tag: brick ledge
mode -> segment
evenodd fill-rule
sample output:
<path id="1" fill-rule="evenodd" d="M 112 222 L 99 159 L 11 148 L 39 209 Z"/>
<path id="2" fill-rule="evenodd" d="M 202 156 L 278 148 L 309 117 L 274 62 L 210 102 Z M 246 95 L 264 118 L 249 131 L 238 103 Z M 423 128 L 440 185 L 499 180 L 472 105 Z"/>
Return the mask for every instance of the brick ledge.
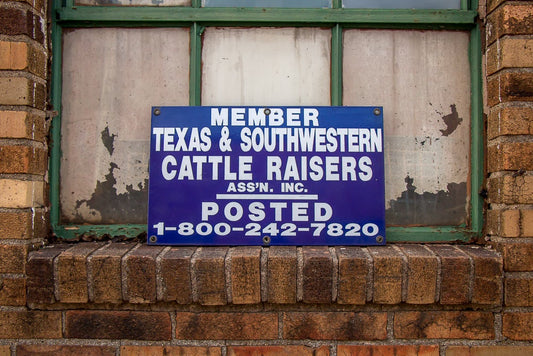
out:
<path id="1" fill-rule="evenodd" d="M 335 303 L 344 305 L 383 304 L 426 304 L 457 305 L 472 304 L 490 306 L 502 305 L 503 277 L 502 258 L 496 251 L 478 246 L 401 244 L 373 247 L 248 247 L 160 247 L 131 243 L 92 243 L 65 244 L 46 247 L 29 254 L 26 267 L 27 277 L 27 302 L 30 306 L 59 303 L 109 303 L 154 304 L 158 302 L 175 302 L 179 304 L 224 305 L 228 304 L 243 305 L 265 302 L 274 304 L 313 303 Z"/>

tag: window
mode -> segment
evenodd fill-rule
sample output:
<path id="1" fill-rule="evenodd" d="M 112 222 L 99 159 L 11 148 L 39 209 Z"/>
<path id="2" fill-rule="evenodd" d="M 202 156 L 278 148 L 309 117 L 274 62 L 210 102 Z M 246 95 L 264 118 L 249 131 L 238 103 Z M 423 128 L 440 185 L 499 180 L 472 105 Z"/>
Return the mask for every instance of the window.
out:
<path id="1" fill-rule="evenodd" d="M 192 0 L 68 0 L 55 2 L 53 32 L 53 104 L 61 115 L 54 119 L 52 156 L 50 173 L 53 229 L 57 235 L 68 238 L 83 234 L 137 235 L 145 230 L 147 195 L 150 107 L 160 105 L 378 105 L 384 106 L 387 228 L 387 241 L 440 241 L 467 240 L 481 228 L 481 203 L 478 193 L 482 178 L 480 64 L 481 50 L 474 3 L 470 9 L 465 1 L 395 0 L 369 3 L 365 0 L 316 0 L 312 1 L 266 0 Z"/>

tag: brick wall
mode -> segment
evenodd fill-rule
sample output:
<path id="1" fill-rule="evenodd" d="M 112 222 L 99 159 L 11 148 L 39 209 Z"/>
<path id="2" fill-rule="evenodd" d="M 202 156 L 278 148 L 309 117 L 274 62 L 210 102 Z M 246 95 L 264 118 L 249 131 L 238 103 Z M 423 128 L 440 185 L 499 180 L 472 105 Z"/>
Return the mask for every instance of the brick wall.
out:
<path id="1" fill-rule="evenodd" d="M 48 59 L 46 3 L 40 0 L 4 1 L 0 1 L 0 355 L 391 355 L 486 355 L 533 354 L 533 102 L 533 3 L 522 1 L 489 0 L 481 14 L 486 27 L 485 58 L 487 183 L 486 242 L 495 248 L 445 245 L 394 245 L 364 248 L 288 247 L 184 248 L 150 247 L 133 243 L 89 243 L 55 245 L 37 250 L 47 235 L 47 118 Z"/>

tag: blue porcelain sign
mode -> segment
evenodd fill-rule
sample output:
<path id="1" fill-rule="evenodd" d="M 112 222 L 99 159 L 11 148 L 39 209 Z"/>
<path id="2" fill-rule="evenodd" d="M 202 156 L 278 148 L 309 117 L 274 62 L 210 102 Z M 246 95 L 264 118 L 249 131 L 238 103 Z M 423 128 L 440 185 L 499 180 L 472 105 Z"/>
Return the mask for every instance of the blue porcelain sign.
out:
<path id="1" fill-rule="evenodd" d="M 148 244 L 179 245 L 378 245 L 385 244 L 383 129 L 382 107 L 154 107 L 152 112 L 150 159 Z"/>

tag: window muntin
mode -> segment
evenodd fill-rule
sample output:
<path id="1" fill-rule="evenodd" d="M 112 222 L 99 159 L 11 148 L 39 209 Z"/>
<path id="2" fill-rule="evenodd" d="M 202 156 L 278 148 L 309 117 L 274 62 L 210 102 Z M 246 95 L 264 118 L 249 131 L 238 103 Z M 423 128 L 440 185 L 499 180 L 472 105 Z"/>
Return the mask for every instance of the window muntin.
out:
<path id="1" fill-rule="evenodd" d="M 202 7 L 246 7 L 285 8 L 328 8 L 332 6 L 331 0 L 202 0 Z"/>

